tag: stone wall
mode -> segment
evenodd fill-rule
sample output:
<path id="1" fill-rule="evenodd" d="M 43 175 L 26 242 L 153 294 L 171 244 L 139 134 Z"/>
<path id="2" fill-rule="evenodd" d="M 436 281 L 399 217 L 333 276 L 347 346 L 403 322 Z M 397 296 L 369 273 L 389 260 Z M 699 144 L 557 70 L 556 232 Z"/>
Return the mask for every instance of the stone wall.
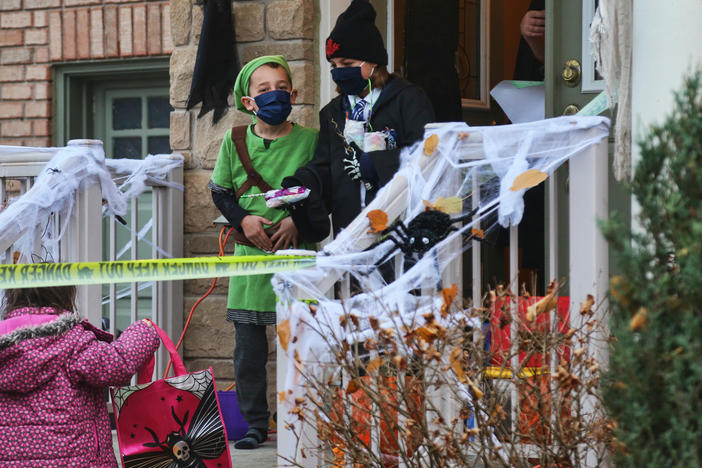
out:
<path id="1" fill-rule="evenodd" d="M 145 56 L 155 56 L 169 54 L 173 46 L 170 37 L 169 1 L 119 0 L 0 0 L 0 145 L 50 146 L 52 131 L 52 94 L 51 67 L 52 63 Z"/>
<path id="2" fill-rule="evenodd" d="M 197 120 L 198 108 L 186 112 L 185 106 L 190 88 L 204 8 L 193 4 L 193 0 L 171 0 L 171 25 L 174 47 L 170 63 L 171 104 L 175 109 L 171 114 L 171 145 L 174 151 L 181 152 L 186 157 L 185 173 L 184 252 L 185 256 L 212 255 L 218 252 L 218 229 L 211 223 L 219 214 L 213 204 L 207 187 L 225 131 L 233 126 L 250 123 L 251 117 L 235 110 L 231 96 L 228 111 L 216 125 L 212 125 L 212 112 Z M 299 92 L 297 103 L 293 108 L 292 119 L 302 125 L 315 126 L 315 91 L 317 87 L 314 38 L 316 13 L 313 0 L 256 0 L 258 1 L 232 1 L 237 50 L 242 64 L 260 55 L 281 54 L 289 61 L 293 76 L 293 85 Z M 232 324 L 225 321 L 227 279 L 222 277 L 211 295 L 198 308 L 191 323 L 185 342 L 186 365 L 190 368 L 213 366 L 220 389 L 233 380 L 232 352 L 234 344 Z M 210 280 L 187 281 L 184 288 L 186 317 L 192 305 L 210 287 Z M 269 327 L 270 358 L 269 371 L 269 400 L 274 406 L 275 346 L 272 327 Z M 232 252 L 231 242 L 226 251 Z"/>

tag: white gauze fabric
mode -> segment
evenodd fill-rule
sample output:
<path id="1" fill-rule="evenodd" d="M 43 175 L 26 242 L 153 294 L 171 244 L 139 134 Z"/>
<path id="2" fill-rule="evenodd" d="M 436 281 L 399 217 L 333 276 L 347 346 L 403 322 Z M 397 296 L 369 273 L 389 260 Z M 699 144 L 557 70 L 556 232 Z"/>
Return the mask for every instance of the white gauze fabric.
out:
<path id="1" fill-rule="evenodd" d="M 58 260 L 58 244 L 63 235 L 74 206 L 76 196 L 81 186 L 98 183 L 101 188 L 105 214 L 125 215 L 127 211 L 127 201 L 143 192 L 149 180 L 162 184 L 184 188 L 166 180 L 168 174 L 173 168 L 182 166 L 183 158 L 180 154 L 148 156 L 143 160 L 106 159 L 102 145 L 81 140 L 75 144 L 60 148 L 37 148 L 0 146 L 0 162 L 10 162 L 26 153 L 49 153 L 53 155 L 29 190 L 0 211 L 0 252 L 4 252 L 9 248 L 19 252 L 23 261 L 31 262 L 33 253 L 39 252 L 41 245 L 45 250 L 45 255 Z M 110 169 L 117 173 L 118 180 L 124 179 L 119 186 L 114 182 Z M 60 219 L 60 226 L 55 222 Z"/>
<path id="2" fill-rule="evenodd" d="M 620 181 L 631 178 L 631 130 L 632 120 L 631 99 L 633 24 L 633 0 L 600 0 L 591 25 L 590 34 L 597 69 L 605 79 L 608 108 L 612 109 L 616 108 L 614 159 L 613 167 L 615 178 Z"/>

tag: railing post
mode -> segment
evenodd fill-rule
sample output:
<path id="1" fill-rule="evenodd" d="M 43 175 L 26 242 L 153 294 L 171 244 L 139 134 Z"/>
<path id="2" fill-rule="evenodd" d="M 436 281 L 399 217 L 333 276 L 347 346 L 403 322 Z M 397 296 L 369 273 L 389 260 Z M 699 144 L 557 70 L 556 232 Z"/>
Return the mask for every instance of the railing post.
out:
<path id="1" fill-rule="evenodd" d="M 570 206 L 569 219 L 570 223 L 569 256 L 571 311 L 570 317 L 571 327 L 577 330 L 583 329 L 583 321 L 593 317 L 583 317 L 579 312 L 581 304 L 585 301 L 588 294 L 593 294 L 595 301 L 595 318 L 599 323 L 600 335 L 596 336 L 596 343 L 590 342 L 588 353 L 595 358 L 603 371 L 607 366 L 608 355 L 606 338 L 608 334 L 608 312 L 607 295 L 609 276 L 607 243 L 598 226 L 598 221 L 604 219 L 608 212 L 608 163 L 607 140 L 605 139 L 575 156 L 570 160 Z M 603 466 L 597 462 L 597 453 L 590 449 L 583 454 L 584 465 L 590 467 Z M 590 395 L 582 398 L 585 417 L 591 417 L 596 403 Z"/>
<path id="2" fill-rule="evenodd" d="M 100 185 L 95 181 L 82 181 L 78 190 L 66 233 L 61 244 L 61 257 L 63 262 L 77 262 L 102 261 L 102 193 Z M 78 286 L 77 291 L 76 306 L 79 313 L 97 327 L 101 328 L 102 314 L 102 284 Z M 94 152 L 95 157 L 104 156 L 103 143 L 99 140 L 70 140 L 67 145 L 75 147 L 82 147 L 87 152 Z"/>
<path id="3" fill-rule="evenodd" d="M 102 261 L 102 196 L 99 184 L 94 182 L 83 182 L 76 196 L 75 202 L 67 230 L 62 243 L 65 247 L 65 257 L 62 252 L 63 262 L 72 262 Z M 101 300 L 103 287 L 99 284 L 78 286 L 76 303 L 77 311 L 99 329 L 102 319 L 102 309 Z"/>

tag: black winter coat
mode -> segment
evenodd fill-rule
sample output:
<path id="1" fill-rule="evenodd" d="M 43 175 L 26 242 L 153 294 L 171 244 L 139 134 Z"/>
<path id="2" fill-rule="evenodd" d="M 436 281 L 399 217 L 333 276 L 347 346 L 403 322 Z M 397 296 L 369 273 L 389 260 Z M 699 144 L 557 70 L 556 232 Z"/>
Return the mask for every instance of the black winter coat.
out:
<path id="1" fill-rule="evenodd" d="M 361 211 L 360 181 L 351 179 L 344 169 L 345 150 L 342 138 L 338 135 L 332 119 L 337 123 L 339 132 L 343 135 L 346 113 L 350 108 L 347 95 L 339 95 L 322 108 L 319 115 L 320 125 L 319 139 L 313 159 L 285 181 L 283 186 L 302 185 L 312 190 L 311 198 L 304 209 L 296 210 L 291 214 L 303 238 L 309 241 L 318 241 L 327 236 L 329 229 L 326 214 L 331 214 L 334 235 L 348 225 Z M 397 134 L 397 149 L 369 152 L 378 176 L 378 184 L 366 193 L 366 205 L 374 198 L 378 189 L 392 179 L 399 167 L 401 149 L 411 145 L 424 137 L 424 125 L 434 120 L 433 108 L 424 90 L 399 77 L 393 77 L 383 88 L 377 102 L 373 104 L 370 122 L 375 131 L 394 129 Z M 312 194 L 321 194 L 322 205 Z M 327 213 L 320 213 L 325 208 Z"/>

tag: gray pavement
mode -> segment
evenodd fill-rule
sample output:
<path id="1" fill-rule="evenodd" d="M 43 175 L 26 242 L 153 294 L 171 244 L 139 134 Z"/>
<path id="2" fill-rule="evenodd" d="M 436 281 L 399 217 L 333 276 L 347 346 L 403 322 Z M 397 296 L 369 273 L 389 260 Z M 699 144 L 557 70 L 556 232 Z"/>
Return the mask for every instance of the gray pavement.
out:
<path id="1" fill-rule="evenodd" d="M 232 441 L 229 445 L 233 468 L 267 468 L 276 466 L 276 458 L 277 448 L 275 434 L 260 447 L 254 450 L 235 450 Z M 113 445 L 119 466 L 122 466 L 119 453 L 117 437 L 115 431 L 113 431 Z"/>

